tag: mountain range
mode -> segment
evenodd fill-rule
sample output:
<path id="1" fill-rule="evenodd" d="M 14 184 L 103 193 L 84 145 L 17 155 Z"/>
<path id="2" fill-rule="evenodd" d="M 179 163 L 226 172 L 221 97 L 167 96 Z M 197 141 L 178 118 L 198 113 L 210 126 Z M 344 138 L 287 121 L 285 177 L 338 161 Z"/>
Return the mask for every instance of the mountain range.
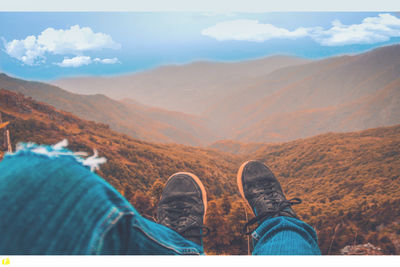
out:
<path id="1" fill-rule="evenodd" d="M 277 69 L 309 62 L 307 59 L 288 56 L 272 56 L 261 59 L 237 62 L 213 62 L 201 61 L 187 64 L 162 66 L 148 71 L 112 77 L 75 77 L 56 80 L 50 82 L 73 93 L 86 94 L 95 94 L 100 93 L 117 100 L 130 98 L 147 105 L 160 107 L 164 109 L 182 112 L 189 114 L 200 115 L 208 110 L 210 106 L 216 105 L 227 97 L 247 87 L 265 75 Z"/>
<path id="2" fill-rule="evenodd" d="M 276 142 L 292 140 L 331 131 L 340 132 L 360 130 L 375 127 L 392 125 L 400 122 L 400 45 L 392 45 L 355 55 L 346 55 L 313 61 L 287 56 L 277 56 L 257 60 L 234 63 L 197 62 L 185 65 L 160 67 L 150 71 L 113 77 L 84 77 L 60 79 L 52 82 L 72 92 L 89 94 L 100 93 L 114 99 L 130 98 L 145 104 L 189 114 L 195 115 L 202 120 L 204 129 L 212 136 L 203 139 L 203 144 L 212 141 L 229 139 L 245 142 Z"/>
<path id="3" fill-rule="evenodd" d="M 209 120 L 200 116 L 143 104 L 132 98 L 122 90 L 121 94 L 124 98 L 120 100 L 115 100 L 101 93 L 102 85 L 107 84 L 99 78 L 99 92 L 87 95 L 82 93 L 81 87 L 77 87 L 80 93 L 73 93 L 56 86 L 41 82 L 24 80 L 11 77 L 3 73 L 0 77 L 0 88 L 21 93 L 36 100 L 48 103 L 59 109 L 70 112 L 82 118 L 108 124 L 113 129 L 143 140 L 167 143 L 175 143 L 195 145 L 207 145 L 222 138 L 215 128 L 211 127 Z M 308 61 L 304 59 L 278 56 L 246 62 L 231 63 L 220 63 L 202 62 L 191 64 L 187 66 L 164 67 L 160 68 L 162 78 L 177 70 L 185 79 L 184 84 L 190 83 L 191 78 L 195 78 L 196 72 L 206 76 L 214 76 L 214 80 L 218 85 L 217 81 L 223 82 L 222 76 L 238 79 L 240 73 L 245 74 L 249 79 L 255 75 L 274 70 L 281 66 L 294 65 Z M 214 82 L 209 81 L 204 85 L 207 89 L 209 96 L 203 96 L 203 99 L 214 99 L 210 95 L 215 94 L 219 89 L 210 85 Z M 156 90 L 160 87 L 149 87 L 143 91 L 162 95 L 158 97 L 154 96 L 154 100 L 168 98 L 162 94 L 163 90 Z M 191 106 L 198 102 L 193 99 L 188 99 L 186 105 Z M 197 77 L 192 83 L 201 82 L 206 77 Z M 142 74 L 146 77 L 153 76 L 152 72 Z M 181 92 L 177 92 L 176 98 L 182 95 L 182 101 L 184 98 Z M 177 76 L 170 77 L 170 82 L 174 82 Z M 202 91 L 197 91 L 196 96 L 200 95 Z M 190 80 L 188 74 L 192 72 Z M 114 80 L 112 84 L 118 84 Z"/>
<path id="4" fill-rule="evenodd" d="M 91 95 L 84 95 L 71 93 L 56 86 L 40 82 L 32 81 L 27 81 L 11 77 L 5 74 L 0 74 L 0 88 L 21 93 L 34 99 L 51 105 L 59 109 L 70 112 L 82 118 L 108 124 L 115 130 L 143 140 L 170 143 L 175 143 L 199 145 L 212 141 L 216 139 L 211 130 L 207 129 L 203 119 L 197 116 L 155 108 L 143 105 L 131 100 L 119 101 L 114 100 L 104 95 L 99 94 Z"/>

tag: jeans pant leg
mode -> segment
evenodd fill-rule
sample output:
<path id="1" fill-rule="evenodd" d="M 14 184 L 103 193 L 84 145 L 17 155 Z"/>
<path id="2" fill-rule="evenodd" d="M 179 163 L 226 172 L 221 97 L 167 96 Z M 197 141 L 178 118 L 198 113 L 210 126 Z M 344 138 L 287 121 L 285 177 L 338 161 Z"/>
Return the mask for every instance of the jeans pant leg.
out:
<path id="1" fill-rule="evenodd" d="M 131 254 L 160 255 L 203 254 L 203 248 L 168 228 L 145 219 L 130 205 L 128 201 L 103 179 L 90 171 L 84 160 L 75 156 L 70 151 L 54 146 L 37 146 L 32 144 L 21 148 L 13 155 L 7 155 L 0 163 L 0 253 L 4 255 L 49 254 L 57 255 L 88 254 Z"/>
<path id="2" fill-rule="evenodd" d="M 254 246 L 253 255 L 320 255 L 321 253 L 318 245 L 316 232 L 311 226 L 297 219 L 289 217 L 285 217 L 281 217 L 271 218 L 264 221 L 252 234 L 253 242 Z"/>

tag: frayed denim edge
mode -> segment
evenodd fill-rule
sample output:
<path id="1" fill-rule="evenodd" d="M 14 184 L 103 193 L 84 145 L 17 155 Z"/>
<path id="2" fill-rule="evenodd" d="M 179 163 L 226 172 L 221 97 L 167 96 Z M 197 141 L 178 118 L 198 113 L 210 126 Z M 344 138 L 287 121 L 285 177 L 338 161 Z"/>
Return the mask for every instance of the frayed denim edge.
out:
<path id="1" fill-rule="evenodd" d="M 6 153 L 4 157 L 5 158 L 16 156 L 25 155 L 31 153 L 38 155 L 45 156 L 49 158 L 56 158 L 62 156 L 69 156 L 76 160 L 77 162 L 86 167 L 89 167 L 91 171 L 99 170 L 99 166 L 108 160 L 104 157 L 98 157 L 98 152 L 94 148 L 94 154 L 91 156 L 86 158 L 82 158 L 82 156 L 87 156 L 87 153 L 83 152 L 73 152 L 65 148 L 68 146 L 68 141 L 65 139 L 60 142 L 54 145 L 40 145 L 31 142 L 27 143 L 18 143 L 16 147 L 16 152 L 12 153 Z"/>

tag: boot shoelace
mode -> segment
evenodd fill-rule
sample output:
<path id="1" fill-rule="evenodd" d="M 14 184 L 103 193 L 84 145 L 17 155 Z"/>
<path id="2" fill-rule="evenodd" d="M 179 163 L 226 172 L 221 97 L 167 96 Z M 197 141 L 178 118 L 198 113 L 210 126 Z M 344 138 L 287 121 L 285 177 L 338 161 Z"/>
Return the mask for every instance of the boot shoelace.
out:
<path id="1" fill-rule="evenodd" d="M 269 217 L 272 217 L 282 213 L 283 212 L 285 212 L 285 209 L 292 206 L 293 205 L 299 204 L 303 201 L 299 198 L 293 198 L 289 200 L 283 200 L 283 201 L 275 199 L 271 199 L 271 202 L 275 203 L 274 207 L 256 216 L 250 220 L 244 225 L 243 230 L 244 234 L 248 235 L 252 233 L 254 231 L 252 230 L 246 231 L 247 228 L 252 225 L 258 222 L 260 222 Z"/>
<path id="2" fill-rule="evenodd" d="M 208 236 L 209 232 L 210 232 L 209 228 L 205 227 L 206 226 L 189 225 L 185 227 L 181 227 L 184 226 L 186 221 L 189 220 L 196 221 L 190 217 L 189 214 L 190 214 L 192 210 L 190 207 L 184 207 L 186 206 L 182 207 L 168 207 L 164 210 L 168 211 L 169 216 L 169 222 L 171 223 L 165 223 L 172 229 L 173 229 L 180 234 L 185 237 L 203 237 Z M 200 230 L 198 234 L 186 234 L 186 233 L 191 230 Z M 186 214 L 183 217 L 182 214 Z M 165 218 L 161 220 L 162 222 Z"/>

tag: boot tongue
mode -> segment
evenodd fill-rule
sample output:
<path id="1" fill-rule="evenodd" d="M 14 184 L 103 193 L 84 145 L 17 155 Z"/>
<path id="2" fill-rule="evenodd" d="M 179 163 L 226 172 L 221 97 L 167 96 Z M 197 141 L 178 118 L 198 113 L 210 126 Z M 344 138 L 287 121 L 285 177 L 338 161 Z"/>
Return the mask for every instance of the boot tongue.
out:
<path id="1" fill-rule="evenodd" d="M 262 193 L 257 197 L 252 206 L 254 207 L 254 212 L 256 216 L 267 212 L 275 211 L 279 210 L 279 203 L 286 200 L 285 196 L 276 192 L 271 192 L 268 194 L 264 194 Z"/>
<path id="2" fill-rule="evenodd" d="M 198 221 L 200 217 L 202 220 L 202 215 L 199 210 L 196 206 L 184 206 L 182 202 L 177 205 L 171 205 L 172 207 L 167 207 L 168 213 L 168 217 L 166 221 L 164 221 L 164 225 L 172 229 L 178 233 L 185 238 L 197 244 L 202 245 L 201 237 L 202 233 L 201 231 L 202 227 L 202 222 Z M 176 204 L 175 202 L 171 204 Z"/>

